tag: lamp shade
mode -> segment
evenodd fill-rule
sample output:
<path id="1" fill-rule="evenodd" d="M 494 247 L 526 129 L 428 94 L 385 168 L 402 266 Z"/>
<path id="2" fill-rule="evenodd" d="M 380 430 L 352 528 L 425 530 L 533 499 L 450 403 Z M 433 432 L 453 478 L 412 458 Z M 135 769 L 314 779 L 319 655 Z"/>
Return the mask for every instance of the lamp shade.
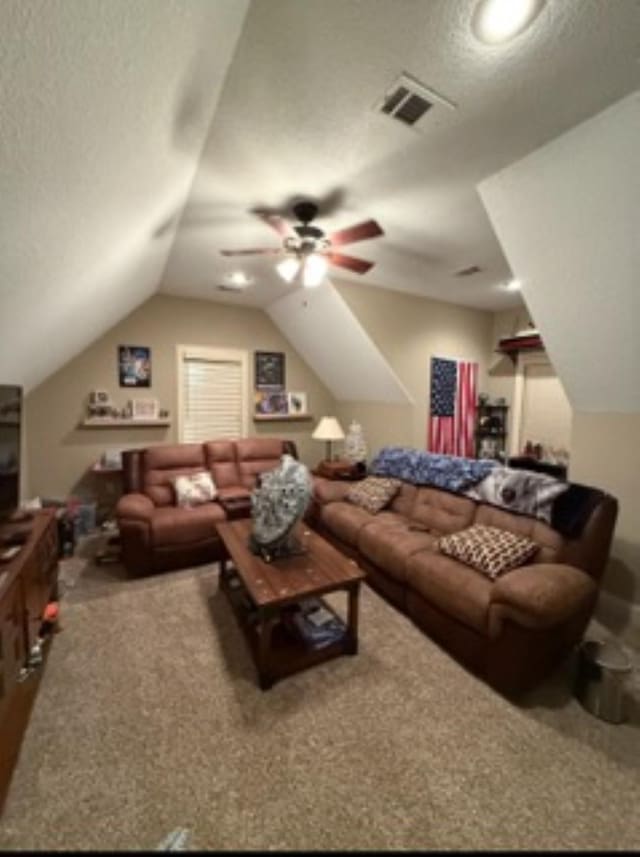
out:
<path id="1" fill-rule="evenodd" d="M 312 438 L 317 440 L 332 441 L 343 440 L 345 436 L 341 426 L 336 418 L 333 417 L 323 416 L 312 434 Z"/>

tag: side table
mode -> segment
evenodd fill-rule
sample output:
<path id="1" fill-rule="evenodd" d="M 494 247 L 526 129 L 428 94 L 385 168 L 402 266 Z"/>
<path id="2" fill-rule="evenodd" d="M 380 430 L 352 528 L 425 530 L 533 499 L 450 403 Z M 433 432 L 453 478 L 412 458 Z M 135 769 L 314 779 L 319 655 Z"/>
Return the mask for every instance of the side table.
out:
<path id="1" fill-rule="evenodd" d="M 225 512 L 228 520 L 234 520 L 240 518 L 251 517 L 251 495 L 231 495 L 224 497 L 219 497 L 218 500 Z"/>
<path id="2" fill-rule="evenodd" d="M 312 471 L 313 475 L 333 480 L 352 481 L 363 479 L 366 475 L 366 466 L 363 464 L 355 464 L 346 460 L 326 460 L 320 462 Z"/>

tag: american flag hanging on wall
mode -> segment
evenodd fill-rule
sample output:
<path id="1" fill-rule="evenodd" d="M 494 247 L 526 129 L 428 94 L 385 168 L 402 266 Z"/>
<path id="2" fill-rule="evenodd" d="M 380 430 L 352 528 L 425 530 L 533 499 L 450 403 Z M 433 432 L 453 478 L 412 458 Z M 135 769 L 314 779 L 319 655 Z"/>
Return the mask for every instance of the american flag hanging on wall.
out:
<path id="1" fill-rule="evenodd" d="M 466 457 L 475 457 L 474 437 L 476 416 L 476 394 L 478 363 L 445 358 L 431 357 L 431 388 L 427 446 L 429 451 Z"/>

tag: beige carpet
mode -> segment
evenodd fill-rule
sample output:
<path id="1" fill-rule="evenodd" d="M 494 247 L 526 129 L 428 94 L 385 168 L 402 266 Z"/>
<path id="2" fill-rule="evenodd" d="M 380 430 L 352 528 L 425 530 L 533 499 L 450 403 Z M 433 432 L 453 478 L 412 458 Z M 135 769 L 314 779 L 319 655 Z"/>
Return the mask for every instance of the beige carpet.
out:
<path id="1" fill-rule="evenodd" d="M 243 639 L 218 588 L 215 565 L 128 583 L 118 566 L 98 568 L 75 559 L 65 567 L 61 633 L 56 635 L 0 826 L 2 849 L 153 850 L 177 827 L 186 830 L 186 849 L 310 850 L 323 849 L 638 849 L 640 845 L 640 714 L 633 706 L 629 723 L 611 726 L 591 716 L 571 697 L 569 666 L 516 708 L 466 672 L 402 616 L 365 586 L 362 601 L 360 655 L 331 661 L 260 692 Z"/>

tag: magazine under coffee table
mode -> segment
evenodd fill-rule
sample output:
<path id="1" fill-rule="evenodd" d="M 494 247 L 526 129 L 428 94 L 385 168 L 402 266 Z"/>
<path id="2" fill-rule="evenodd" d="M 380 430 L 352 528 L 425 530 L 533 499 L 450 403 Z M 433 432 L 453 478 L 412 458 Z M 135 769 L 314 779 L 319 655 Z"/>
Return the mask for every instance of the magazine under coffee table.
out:
<path id="1" fill-rule="evenodd" d="M 324 539 L 300 522 L 294 531 L 305 547 L 305 553 L 267 563 L 249 550 L 248 543 L 252 525 L 251 518 L 218 523 L 217 528 L 233 566 L 225 558 L 221 562 L 220 587 L 227 595 L 247 639 L 258 672 L 260 688 L 268 689 L 279 679 L 342 654 L 356 655 L 358 646 L 358 601 L 360 582 L 366 577 L 354 561 L 345 557 Z M 316 645 L 295 631 L 300 625 L 299 603 L 339 590 L 346 590 L 348 597 L 348 617 L 342 635 L 330 642 Z"/>

